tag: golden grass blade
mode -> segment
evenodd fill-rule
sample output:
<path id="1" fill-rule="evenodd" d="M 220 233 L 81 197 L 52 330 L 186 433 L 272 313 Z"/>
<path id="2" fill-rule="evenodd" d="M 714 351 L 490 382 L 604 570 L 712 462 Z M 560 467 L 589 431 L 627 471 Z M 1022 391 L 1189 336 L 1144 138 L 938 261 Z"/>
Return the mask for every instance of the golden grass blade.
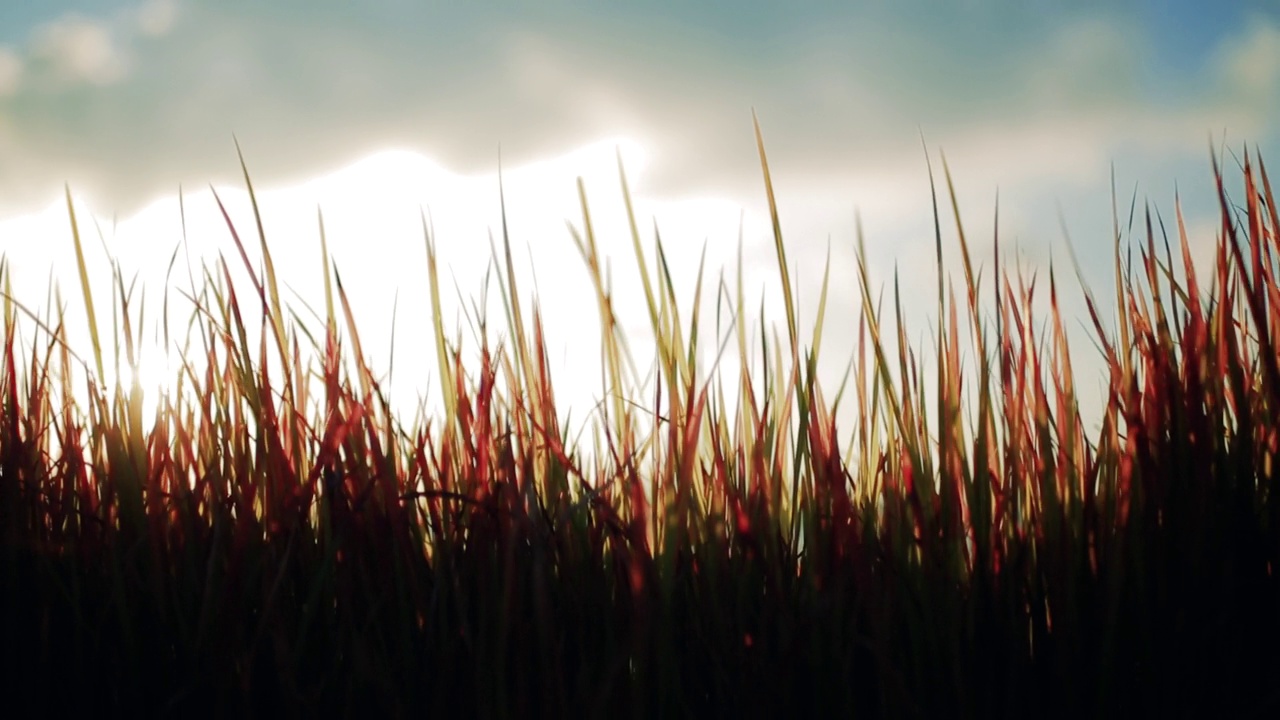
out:
<path id="1" fill-rule="evenodd" d="M 446 410 L 445 426 L 448 433 L 452 433 L 458 417 L 457 399 L 455 395 L 456 381 L 453 372 L 453 367 L 449 361 L 449 350 L 443 328 L 443 320 L 439 289 L 436 248 L 433 235 L 424 210 L 421 214 L 422 227 L 427 250 L 428 272 L 432 313 L 432 327 L 437 348 L 438 370 L 440 374 L 441 390 Z"/>
<path id="2" fill-rule="evenodd" d="M 98 381 L 101 382 L 105 376 L 102 360 L 101 347 L 92 294 L 89 284 L 86 264 L 77 219 L 68 184 L 65 188 L 65 198 L 71 225 L 72 237 L 76 254 L 77 267 L 81 283 L 83 300 L 88 320 L 91 341 L 94 353 L 94 360 Z"/>
<path id="3" fill-rule="evenodd" d="M 263 223 L 256 194 L 238 140 L 233 137 L 253 212 L 265 270 L 266 285 L 270 300 L 270 314 L 276 346 L 285 380 L 284 386 L 287 393 L 292 394 L 291 370 L 288 360 L 288 350 L 287 329 L 285 325 L 273 260 L 266 241 Z"/>
<path id="4" fill-rule="evenodd" d="M 792 355 L 798 357 L 798 341 L 797 322 L 789 271 L 775 196 L 762 136 L 758 120 L 753 108 L 752 114 L 755 136 L 769 207 L 778 265 L 786 309 L 789 335 L 791 345 Z"/>

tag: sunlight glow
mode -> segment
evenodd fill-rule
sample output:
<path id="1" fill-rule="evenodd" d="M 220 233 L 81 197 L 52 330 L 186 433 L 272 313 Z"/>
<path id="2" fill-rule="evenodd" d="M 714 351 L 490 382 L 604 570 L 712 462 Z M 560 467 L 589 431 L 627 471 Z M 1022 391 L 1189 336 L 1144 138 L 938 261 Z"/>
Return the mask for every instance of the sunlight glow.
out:
<path id="1" fill-rule="evenodd" d="M 441 410 L 430 321 L 424 222 L 439 251 L 443 321 L 452 341 L 461 331 L 466 353 L 479 349 L 471 328 L 495 247 L 501 254 L 503 197 L 518 285 L 528 322 L 536 293 L 547 331 L 548 353 L 562 411 L 583 423 L 601 396 L 598 311 L 586 267 L 571 235 L 586 239 L 578 179 L 585 190 L 596 242 L 619 302 L 616 309 L 642 377 L 653 362 L 653 346 L 618 174 L 619 155 L 630 187 L 637 227 L 652 272 L 656 272 L 653 239 L 657 222 L 675 286 L 693 288 L 704 244 L 707 249 L 703 313 L 714 314 L 715 293 L 711 289 L 722 268 L 732 276 L 741 231 L 752 302 L 773 282 L 767 214 L 715 194 L 669 198 L 655 196 L 644 181 L 650 157 L 644 142 L 615 136 L 542 160 L 479 175 L 458 175 L 416 152 L 393 148 L 376 152 L 334 172 L 286 188 L 254 183 L 283 303 L 315 339 L 323 338 L 324 282 L 319 242 L 321 214 L 335 278 L 342 281 L 371 369 L 384 378 L 394 409 L 409 421 L 425 399 L 429 414 Z M 176 389 L 184 357 L 200 373 L 205 359 L 198 331 L 188 325 L 198 306 L 220 319 L 217 298 L 202 291 L 223 285 L 219 263 L 227 264 L 250 343 L 256 345 L 262 321 L 260 300 L 217 203 L 224 203 L 256 278 L 266 280 L 248 191 L 232 185 L 158 198 L 130 217 L 106 222 L 78 195 L 75 204 L 103 346 L 106 391 L 113 396 L 118 377 L 126 396 L 135 380 L 142 391 L 147 424 Z M 53 203 L 44 213 L 0 224 L 5 235 L 37 238 L 9 255 L 24 286 L 14 292 L 21 298 L 44 298 L 51 279 L 60 293 L 69 345 L 91 366 L 92 351 L 65 203 Z M 120 289 L 112 276 L 118 271 L 124 286 L 135 344 L 141 336 L 137 368 L 129 368 L 122 346 L 119 375 L 115 374 L 113 333 L 119 333 Z M 499 296 L 491 280 L 487 308 L 494 343 L 507 334 Z M 317 355 L 300 334 L 304 366 Z M 271 373 L 279 369 L 274 345 L 268 342 Z M 170 348 L 161 342 L 166 313 Z M 346 327 L 338 298 L 338 326 Z"/>

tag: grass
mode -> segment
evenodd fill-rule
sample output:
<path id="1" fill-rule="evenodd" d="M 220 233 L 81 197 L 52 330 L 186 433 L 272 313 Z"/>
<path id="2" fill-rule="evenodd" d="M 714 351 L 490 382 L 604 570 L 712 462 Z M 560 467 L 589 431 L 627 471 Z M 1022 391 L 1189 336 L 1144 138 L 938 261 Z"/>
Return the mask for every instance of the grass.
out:
<path id="1" fill-rule="evenodd" d="M 646 255 L 619 160 L 620 181 L 658 358 L 653 396 L 639 397 L 581 184 L 583 226 L 573 232 L 598 300 L 607 395 L 589 450 L 568 439 L 559 421 L 539 307 L 521 303 L 505 220 L 491 269 L 503 302 L 504 340 L 492 347 L 482 313 L 477 364 L 467 365 L 442 323 L 435 239 L 423 221 L 444 416 L 403 424 L 365 359 L 338 268 L 331 266 L 320 219 L 325 298 L 322 326 L 309 326 L 282 302 L 255 198 L 252 202 L 262 263 L 255 269 L 238 228 L 221 208 L 238 255 L 191 278 L 189 336 L 197 337 L 178 389 L 145 425 L 139 385 L 101 386 L 105 362 L 74 209 L 67 197 L 93 351 L 87 362 L 68 346 L 61 300 L 41 318 L 11 295 L 6 265 L 0 374 L 0 626 L 6 703 L 18 710 L 56 712 L 126 709 L 164 715 L 408 715 L 653 717 L 718 716 L 998 717 L 1143 715 L 1269 717 L 1280 709 L 1280 502 L 1274 481 L 1280 438 L 1280 296 L 1277 209 L 1262 159 L 1245 154 L 1243 207 L 1231 203 L 1214 156 L 1222 224 L 1211 274 L 1197 275 L 1179 208 L 1172 245 L 1161 217 L 1147 212 L 1135 242 L 1115 221 L 1115 307 L 1087 298 L 1095 339 L 1110 374 L 1101 431 L 1085 433 L 1052 271 L 1047 318 L 1031 312 L 1042 283 L 1001 269 L 997 236 L 993 292 L 979 286 L 946 163 L 944 182 L 964 267 L 959 303 L 942 270 L 943 213 L 934 194 L 938 273 L 936 375 L 909 345 L 896 283 L 886 312 L 859 260 L 858 348 L 844 383 L 833 392 L 816 379 L 829 275 L 824 277 L 816 327 L 802 335 L 763 140 L 756 132 L 788 324 L 750 349 L 741 274 L 715 291 L 731 303 L 741 385 L 697 378 L 702 270 L 689 319 L 682 318 L 660 238 Z M 116 267 L 112 301 L 116 346 L 134 366 L 144 318 Z M 851 454 L 842 454 L 834 418 L 842 401 L 857 407 Z M 18 342 L 20 320 L 40 328 L 29 348 Z M 73 377 L 85 378 L 87 402 L 74 402 Z M 250 338 L 245 313 L 261 314 L 262 331 Z M 758 352 L 766 364 L 755 380 L 746 360 Z M 231 281 L 235 264 L 248 271 L 250 288 Z M 924 377 L 937 382 L 927 403 Z"/>

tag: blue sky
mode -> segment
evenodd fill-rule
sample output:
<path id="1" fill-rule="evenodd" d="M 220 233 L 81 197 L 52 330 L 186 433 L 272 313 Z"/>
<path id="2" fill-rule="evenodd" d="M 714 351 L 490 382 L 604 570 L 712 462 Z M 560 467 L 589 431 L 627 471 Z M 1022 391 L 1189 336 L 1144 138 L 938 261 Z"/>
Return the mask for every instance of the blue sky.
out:
<path id="1" fill-rule="evenodd" d="M 149 277 L 181 236 L 174 194 L 185 188 L 194 254 L 208 259 L 231 247 L 206 191 L 211 182 L 225 193 L 247 231 L 232 135 L 238 137 L 264 202 L 272 248 L 297 272 L 293 286 L 311 302 L 319 285 L 315 204 L 331 217 L 330 244 L 373 334 L 389 333 L 389 304 L 425 309 L 419 205 L 432 210 L 443 251 L 465 296 L 478 292 L 489 228 L 496 228 L 499 145 L 516 240 L 533 254 L 546 311 L 559 327 L 566 372 L 598 378 L 598 358 L 581 350 L 592 292 L 563 221 L 581 222 L 573 179 L 584 175 L 621 293 L 636 289 L 624 227 L 619 225 L 614 148 L 622 145 L 647 234 L 657 222 L 692 293 L 692 267 L 705 240 L 712 269 L 733 258 L 742 221 L 751 303 L 778 304 L 750 111 L 759 113 L 805 308 L 810 317 L 829 242 L 836 277 L 851 277 L 855 211 L 861 214 L 876 277 L 885 282 L 899 268 L 914 335 L 927 341 L 932 292 L 932 234 L 922 131 L 934 161 L 945 151 L 958 185 L 967 231 L 980 257 L 989 258 L 993 201 L 999 189 L 1003 246 L 1031 272 L 1066 259 L 1056 212 L 1061 208 L 1096 293 L 1110 293 L 1110 173 L 1113 162 L 1123 204 L 1134 191 L 1170 215 L 1176 181 L 1200 256 L 1211 246 L 1214 221 L 1208 143 L 1275 148 L 1280 130 L 1280 4 L 1274 0 L 1067 2 L 1051 0 L 483 4 L 417 2 L 132 0 L 0 4 L 0 249 L 21 273 L 19 289 L 42 298 L 51 273 L 74 298 L 65 209 L 58 206 L 64 182 L 104 227 L 112 254 Z M 823 356 L 837 381 L 851 346 L 847 323 L 830 326 Z M 856 283 L 836 281 L 832 323 L 856 310 Z M 396 353 L 416 348 L 402 314 Z M 1081 337 L 1075 353 L 1092 353 Z"/>

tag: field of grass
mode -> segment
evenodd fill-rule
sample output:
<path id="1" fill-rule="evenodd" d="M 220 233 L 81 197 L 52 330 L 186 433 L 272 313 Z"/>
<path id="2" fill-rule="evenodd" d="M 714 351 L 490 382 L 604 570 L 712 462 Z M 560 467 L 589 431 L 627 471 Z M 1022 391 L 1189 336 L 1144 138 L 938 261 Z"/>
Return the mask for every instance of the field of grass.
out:
<path id="1" fill-rule="evenodd" d="M 661 246 L 630 229 L 658 352 L 657 384 L 648 398 L 623 393 L 628 356 L 583 196 L 584 230 L 575 236 L 598 297 L 605 377 L 614 389 L 594 419 L 598 440 L 588 453 L 563 432 L 549 375 L 540 313 L 518 289 L 505 225 L 492 267 L 503 301 L 504 341 L 491 348 L 484 331 L 472 365 L 442 323 L 434 237 L 425 234 L 444 415 L 412 426 L 397 419 L 365 358 L 337 267 L 326 273 L 323 326 L 309 326 L 281 301 L 267 240 L 225 221 L 252 286 L 235 286 L 227 263 L 207 268 L 189 290 L 202 361 L 144 425 L 141 388 L 129 384 L 72 386 L 73 378 L 104 378 L 103 299 L 90 293 L 75 212 L 67 196 L 93 347 L 69 348 L 61 310 L 35 314 L 5 286 L 0 384 L 0 632 L 5 705 L 26 714 L 125 709 L 152 715 L 408 716 L 459 711 L 461 717 L 939 717 L 1278 716 L 1280 708 L 1280 506 L 1275 478 L 1280 441 L 1280 221 L 1262 159 L 1243 156 L 1244 198 L 1229 198 L 1215 154 L 1221 221 L 1212 273 L 1196 275 L 1181 213 L 1115 219 L 1116 297 L 1087 301 L 1110 380 L 1100 432 L 1085 433 L 1058 302 L 1059 279 L 1012 274 L 998 264 L 981 287 L 947 172 L 934 197 L 938 265 L 935 387 L 926 402 L 924 361 L 908 343 L 896 286 L 884 302 L 859 262 L 858 352 L 841 387 L 822 387 L 815 374 L 823 327 L 800 329 L 763 141 L 756 133 L 788 324 L 749 348 L 741 277 L 716 289 L 735 302 L 741 387 L 696 378 L 694 358 L 709 334 L 696 311 L 682 319 Z M 112 328 L 131 365 L 140 334 L 118 269 Z M 964 263 L 959 302 L 943 274 L 941 252 L 953 226 Z M 835 408 L 857 408 L 851 455 L 838 438 Z M 263 332 L 253 338 L 243 318 L 260 312 Z M 1050 313 L 1034 318 L 1031 307 L 1048 293 Z M 254 268 L 245 245 L 259 244 L 264 262 Z"/>

